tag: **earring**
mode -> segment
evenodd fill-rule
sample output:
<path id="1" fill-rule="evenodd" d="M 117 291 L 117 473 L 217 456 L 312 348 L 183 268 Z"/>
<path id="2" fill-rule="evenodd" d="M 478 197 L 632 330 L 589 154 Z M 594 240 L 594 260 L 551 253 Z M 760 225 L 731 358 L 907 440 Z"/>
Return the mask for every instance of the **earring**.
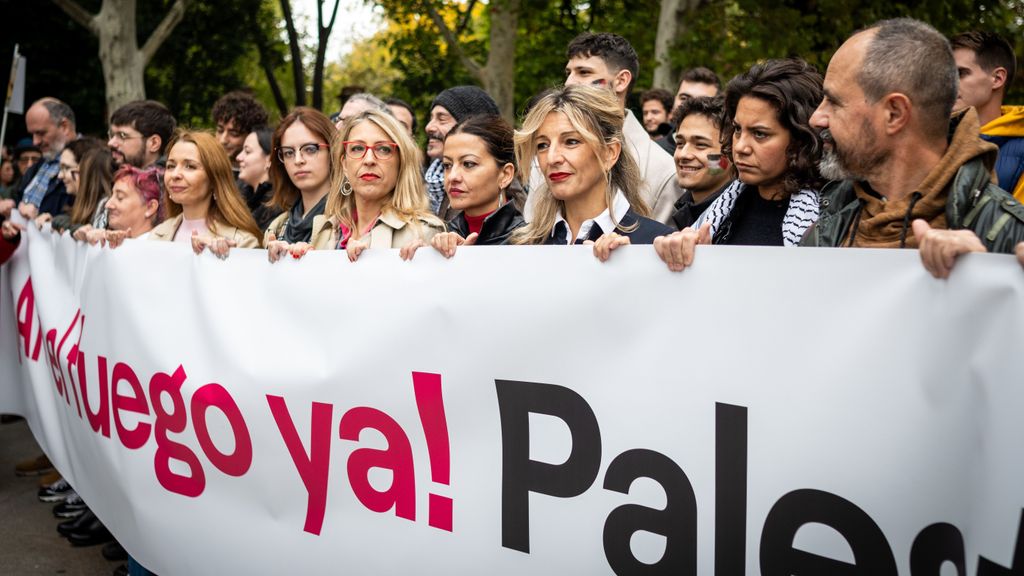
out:
<path id="1" fill-rule="evenodd" d="M 352 194 L 353 190 L 352 186 L 350 182 L 346 176 L 345 176 L 342 183 L 341 188 L 341 194 L 344 196 L 348 196 Z"/>

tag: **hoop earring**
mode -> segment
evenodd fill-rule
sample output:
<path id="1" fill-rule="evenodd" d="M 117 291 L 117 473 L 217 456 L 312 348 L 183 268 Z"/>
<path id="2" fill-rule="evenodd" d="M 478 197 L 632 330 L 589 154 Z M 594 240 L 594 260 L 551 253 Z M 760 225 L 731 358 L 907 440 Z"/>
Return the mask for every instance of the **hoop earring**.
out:
<path id="1" fill-rule="evenodd" d="M 350 182 L 346 176 L 345 176 L 342 183 L 341 188 L 341 194 L 346 197 L 352 194 L 353 190 L 352 186 Z"/>

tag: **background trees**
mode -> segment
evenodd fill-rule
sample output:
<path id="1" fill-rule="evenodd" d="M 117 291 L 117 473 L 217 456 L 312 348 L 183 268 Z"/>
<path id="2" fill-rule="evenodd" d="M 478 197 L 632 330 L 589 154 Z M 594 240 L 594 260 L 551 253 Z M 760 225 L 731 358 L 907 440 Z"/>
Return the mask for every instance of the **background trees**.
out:
<path id="1" fill-rule="evenodd" d="M 143 63 L 142 87 L 146 96 L 166 102 L 182 123 L 208 127 L 210 106 L 225 91 L 246 87 L 278 114 L 302 102 L 333 112 L 339 109 L 342 89 L 355 87 L 408 100 L 424 118 L 432 98 L 444 88 L 459 84 L 477 84 L 492 92 L 506 116 L 513 119 L 535 92 L 563 81 L 567 41 L 584 30 L 617 32 L 631 41 L 642 60 L 637 89 L 658 85 L 674 89 L 680 70 L 701 64 L 716 70 L 724 81 L 763 58 L 800 55 L 824 70 L 832 52 L 850 32 L 882 17 L 911 16 L 922 19 L 948 34 L 979 27 L 996 30 L 1017 42 L 1018 57 L 1024 65 L 1024 0 L 915 0 L 900 2 L 865 0 L 853 8 L 843 0 L 463 0 L 364 0 L 376 6 L 384 21 L 375 35 L 355 43 L 342 61 L 329 60 L 326 40 L 333 26 L 350 18 L 338 0 L 316 0 L 323 16 L 305 27 L 313 32 L 305 37 L 292 9 L 298 0 L 53 0 L 47 2 L 0 1 L 0 74 L 15 42 L 29 59 L 27 99 L 54 94 L 74 105 L 82 132 L 103 133 L 109 111 L 139 87 L 119 92 L 111 76 Z M 124 42 L 142 56 L 105 73 L 100 56 L 100 40 L 82 23 L 113 4 L 135 4 L 135 42 Z M 1024 82 L 1019 77 L 1009 100 L 1024 103 Z M 13 119 L 8 142 L 22 135 L 18 120 Z M 81 8 L 72 19 L 66 10 L 73 4 Z"/>

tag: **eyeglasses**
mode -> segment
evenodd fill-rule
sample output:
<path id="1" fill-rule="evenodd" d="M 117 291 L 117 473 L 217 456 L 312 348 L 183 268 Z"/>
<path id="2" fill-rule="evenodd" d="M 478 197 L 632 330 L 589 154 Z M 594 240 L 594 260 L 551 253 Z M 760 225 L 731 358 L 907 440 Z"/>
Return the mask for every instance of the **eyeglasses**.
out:
<path id="1" fill-rule="evenodd" d="M 77 180 L 80 174 L 80 170 L 76 168 L 72 168 L 68 166 L 64 165 L 59 165 L 58 171 L 58 175 L 64 174 L 68 174 L 72 179 Z"/>
<path id="2" fill-rule="evenodd" d="M 359 141 L 346 141 L 342 143 L 345 148 L 345 156 L 355 159 L 360 159 L 364 157 L 368 150 L 372 150 L 374 157 L 378 160 L 384 160 L 392 157 L 395 152 L 398 148 L 398 144 L 393 142 L 379 142 L 369 147 L 365 142 Z"/>
<path id="3" fill-rule="evenodd" d="M 127 133 L 123 131 L 108 131 L 108 140 L 117 140 L 122 142 L 127 141 L 133 139 L 141 139 L 145 137 L 141 135 L 132 135 Z"/>
<path id="4" fill-rule="evenodd" d="M 330 145 L 323 143 L 308 143 L 301 145 L 298 149 L 291 147 L 279 147 L 277 150 L 277 156 L 282 163 L 287 162 L 292 162 L 296 160 L 296 154 L 300 154 L 303 159 L 311 159 L 315 158 L 321 149 L 329 149 Z"/>

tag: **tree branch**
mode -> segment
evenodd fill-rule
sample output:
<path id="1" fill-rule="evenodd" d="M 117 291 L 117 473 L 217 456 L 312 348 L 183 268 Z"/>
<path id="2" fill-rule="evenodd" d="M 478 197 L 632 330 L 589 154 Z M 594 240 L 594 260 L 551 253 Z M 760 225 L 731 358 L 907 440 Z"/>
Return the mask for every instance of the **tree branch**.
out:
<path id="1" fill-rule="evenodd" d="M 464 13 L 461 21 L 458 25 L 456 29 L 456 36 L 463 34 L 471 21 L 472 16 L 472 12 L 478 0 L 470 0 L 470 1 Z"/>
<path id="2" fill-rule="evenodd" d="M 303 106 L 306 104 L 305 93 L 305 84 L 301 50 L 289 0 L 279 0 L 285 20 L 288 37 L 292 68 L 293 82 L 295 93 L 295 106 Z"/>
<path id="3" fill-rule="evenodd" d="M 187 4 L 187 0 L 176 0 L 163 19 L 146 41 L 141 50 L 144 65 L 149 63 L 159 48 L 167 39 L 171 34 L 176 26 L 181 22 L 184 16 Z"/>
<path id="4" fill-rule="evenodd" d="M 95 15 L 91 14 L 83 8 L 74 0 L 52 0 L 54 4 L 63 10 L 73 20 L 88 30 L 94 35 L 99 35 L 99 29 L 95 21 Z"/>
<path id="5" fill-rule="evenodd" d="M 325 32 L 329 36 L 330 32 L 334 27 L 338 10 L 340 4 L 340 0 L 335 0 L 334 9 L 333 7 L 332 15 L 326 27 L 321 27 L 321 30 Z"/>
<path id="6" fill-rule="evenodd" d="M 450 49 L 459 59 L 463 65 L 479 82 L 483 83 L 483 70 L 482 66 L 467 55 L 462 48 L 461 44 L 447 25 L 430 0 L 425 0 L 423 4 L 429 15 L 441 33 Z"/>

